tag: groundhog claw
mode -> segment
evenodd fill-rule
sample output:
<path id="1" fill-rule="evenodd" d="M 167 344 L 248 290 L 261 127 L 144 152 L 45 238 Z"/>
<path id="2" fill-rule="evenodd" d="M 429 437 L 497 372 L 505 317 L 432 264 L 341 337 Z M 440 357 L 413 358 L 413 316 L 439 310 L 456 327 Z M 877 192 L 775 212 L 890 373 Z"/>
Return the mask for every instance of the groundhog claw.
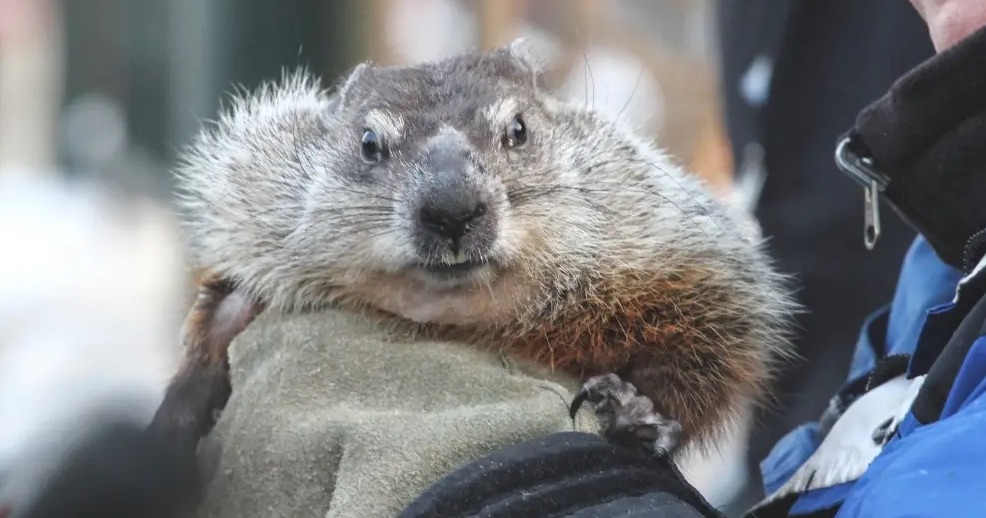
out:
<path id="1" fill-rule="evenodd" d="M 634 447 L 641 447 L 660 457 L 666 456 L 676 449 L 681 431 L 681 425 L 677 421 L 665 417 L 654 410 L 653 402 L 648 398 L 637 393 L 637 389 L 630 383 L 623 381 L 615 374 L 607 374 L 588 379 L 582 386 L 574 398 L 570 407 L 570 413 L 573 419 L 580 407 L 587 401 L 593 404 L 595 413 L 603 423 L 603 436 L 611 443 Z"/>

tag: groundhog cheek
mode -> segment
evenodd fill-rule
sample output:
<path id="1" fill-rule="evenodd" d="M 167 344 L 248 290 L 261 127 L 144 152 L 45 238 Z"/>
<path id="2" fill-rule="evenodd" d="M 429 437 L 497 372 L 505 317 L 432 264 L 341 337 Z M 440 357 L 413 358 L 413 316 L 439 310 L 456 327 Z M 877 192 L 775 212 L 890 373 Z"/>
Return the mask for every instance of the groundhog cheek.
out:
<path id="1" fill-rule="evenodd" d="M 360 264 L 370 267 L 376 267 L 384 270 L 393 271 L 403 268 L 414 262 L 415 254 L 415 248 L 409 233 L 395 229 L 370 238 L 364 242 L 354 244 L 359 250 L 363 251 Z"/>
<path id="2" fill-rule="evenodd" d="M 526 250 L 535 250 L 543 247 L 545 243 L 543 234 L 537 226 L 521 221 L 517 218 L 502 217 L 497 239 L 494 247 L 507 259 L 518 256 Z"/>

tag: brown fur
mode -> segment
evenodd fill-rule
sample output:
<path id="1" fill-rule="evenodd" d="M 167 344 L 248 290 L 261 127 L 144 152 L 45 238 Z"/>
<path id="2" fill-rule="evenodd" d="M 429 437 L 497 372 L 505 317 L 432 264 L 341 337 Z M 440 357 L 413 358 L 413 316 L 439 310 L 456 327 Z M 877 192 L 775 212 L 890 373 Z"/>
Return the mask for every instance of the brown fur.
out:
<path id="1" fill-rule="evenodd" d="M 722 424 L 738 416 L 743 404 L 762 404 L 769 398 L 768 388 L 778 363 L 788 358 L 784 353 L 774 356 L 746 341 L 748 328 L 759 324 L 753 314 L 746 319 L 722 309 L 731 298 L 729 286 L 698 270 L 688 270 L 675 277 L 644 278 L 628 275 L 624 278 L 610 278 L 603 285 L 592 288 L 591 297 L 584 293 L 563 294 L 555 301 L 558 306 L 531 319 L 528 324 L 488 327 L 410 326 L 430 336 L 465 341 L 529 360 L 583 380 L 597 375 L 615 372 L 655 403 L 656 410 L 679 421 L 683 428 L 682 443 L 694 440 L 697 447 L 711 446 L 725 429 Z"/>

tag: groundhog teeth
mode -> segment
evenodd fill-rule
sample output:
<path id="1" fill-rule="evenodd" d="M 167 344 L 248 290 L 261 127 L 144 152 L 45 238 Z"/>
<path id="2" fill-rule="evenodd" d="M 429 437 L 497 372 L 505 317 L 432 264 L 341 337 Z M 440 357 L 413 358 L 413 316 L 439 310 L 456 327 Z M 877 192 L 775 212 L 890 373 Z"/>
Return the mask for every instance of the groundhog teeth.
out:
<path id="1" fill-rule="evenodd" d="M 463 251 L 459 251 L 454 257 L 450 264 L 456 265 L 465 263 L 469 260 L 466 255 Z"/>

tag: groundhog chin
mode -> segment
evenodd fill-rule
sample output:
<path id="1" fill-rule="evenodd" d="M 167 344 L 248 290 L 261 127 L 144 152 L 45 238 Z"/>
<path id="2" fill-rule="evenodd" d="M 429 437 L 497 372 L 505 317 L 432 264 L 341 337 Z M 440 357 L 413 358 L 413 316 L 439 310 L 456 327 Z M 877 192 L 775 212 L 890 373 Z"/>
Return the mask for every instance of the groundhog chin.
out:
<path id="1" fill-rule="evenodd" d="M 418 323 L 458 325 L 489 325 L 512 318 L 517 309 L 516 302 L 528 287 L 515 269 L 492 264 L 464 265 L 449 271 L 438 272 L 418 266 L 408 267 L 398 272 L 381 272 L 372 278 L 368 277 L 361 282 L 350 286 L 348 290 L 352 295 L 373 307 Z"/>

